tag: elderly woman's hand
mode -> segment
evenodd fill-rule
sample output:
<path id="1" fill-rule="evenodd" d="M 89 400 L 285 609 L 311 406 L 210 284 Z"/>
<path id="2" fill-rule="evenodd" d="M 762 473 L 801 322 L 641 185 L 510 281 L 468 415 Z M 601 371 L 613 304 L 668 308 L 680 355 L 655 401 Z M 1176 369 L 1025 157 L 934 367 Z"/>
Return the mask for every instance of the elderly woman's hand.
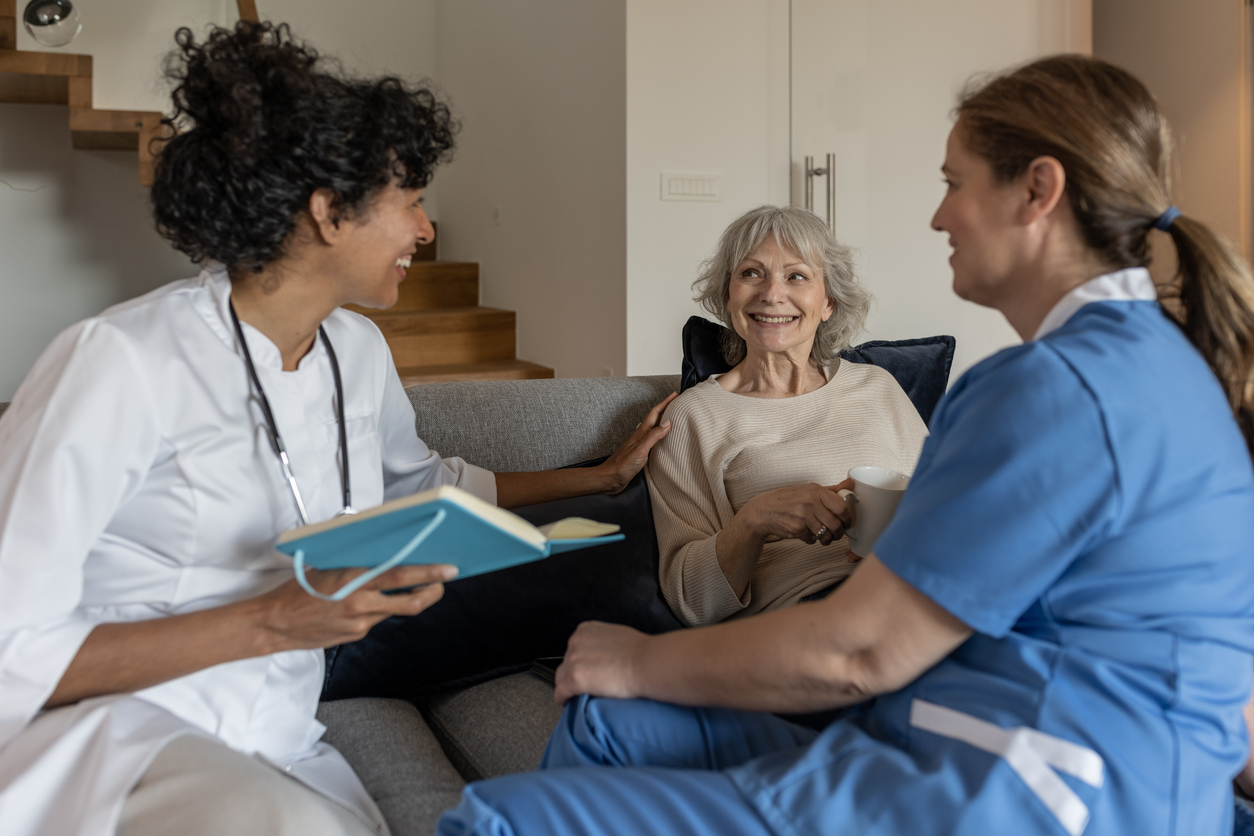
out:
<path id="1" fill-rule="evenodd" d="M 836 492 L 853 485 L 848 479 L 834 486 L 823 486 L 813 483 L 790 486 L 761 494 L 748 501 L 717 536 L 716 545 L 717 560 L 729 585 L 738 596 L 743 596 L 750 582 L 761 555 L 763 545 L 771 539 L 797 539 L 810 544 L 818 543 L 826 546 L 843 536 L 846 528 L 853 523 L 853 510 Z"/>
<path id="2" fill-rule="evenodd" d="M 671 425 L 670 421 L 662 421 L 661 416 L 668 405 L 678 396 L 673 392 L 661 402 L 654 406 L 628 438 L 599 468 L 605 475 L 610 487 L 606 492 L 612 495 L 621 492 L 647 462 L 650 451 L 657 443 L 669 433 Z"/>
<path id="3" fill-rule="evenodd" d="M 562 705 L 571 698 L 582 694 L 623 699 L 630 699 L 639 695 L 633 681 L 632 660 L 639 654 L 649 637 L 629 627 L 601 622 L 590 621 L 581 623 L 569 640 L 563 663 L 557 669 L 555 679 L 555 700 Z"/>
<path id="4" fill-rule="evenodd" d="M 749 501 L 738 514 L 760 538 L 798 539 L 810 544 L 819 543 L 826 546 L 843 536 L 845 529 L 853 523 L 852 510 L 836 492 L 851 485 L 843 482 L 834 486 L 823 486 L 813 483 L 790 486 L 758 495 Z"/>

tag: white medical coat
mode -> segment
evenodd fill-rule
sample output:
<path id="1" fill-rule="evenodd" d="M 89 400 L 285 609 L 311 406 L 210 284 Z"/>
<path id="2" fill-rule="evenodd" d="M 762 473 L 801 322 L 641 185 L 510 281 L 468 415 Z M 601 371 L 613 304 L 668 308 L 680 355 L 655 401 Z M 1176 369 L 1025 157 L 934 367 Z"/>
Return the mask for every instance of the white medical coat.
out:
<path id="1" fill-rule="evenodd" d="M 224 664 L 129 695 L 109 696 L 42 713 L 41 709 L 94 624 L 145 620 L 217 606 L 265 593 L 291 577 L 291 560 L 272 549 L 280 532 L 300 524 L 293 497 L 280 471 L 228 312 L 230 281 L 220 266 L 128 302 L 65 330 L 43 353 L 0 422 L 0 830 L 8 836 L 31 834 L 112 834 L 124 800 L 160 749 L 179 734 L 200 733 L 265 759 L 384 830 L 379 812 L 342 756 L 319 739 L 324 729 L 314 717 L 323 677 L 322 650 L 292 651 Z M 341 363 L 354 505 L 360 508 L 441 484 L 455 484 L 495 503 L 493 474 L 432 452 L 415 435 L 413 414 L 380 331 L 364 317 L 338 309 L 323 323 Z M 279 349 L 259 331 L 242 326 L 286 446 L 312 522 L 332 517 L 342 506 L 334 384 L 325 348 L 319 339 L 293 372 L 282 372 Z"/>

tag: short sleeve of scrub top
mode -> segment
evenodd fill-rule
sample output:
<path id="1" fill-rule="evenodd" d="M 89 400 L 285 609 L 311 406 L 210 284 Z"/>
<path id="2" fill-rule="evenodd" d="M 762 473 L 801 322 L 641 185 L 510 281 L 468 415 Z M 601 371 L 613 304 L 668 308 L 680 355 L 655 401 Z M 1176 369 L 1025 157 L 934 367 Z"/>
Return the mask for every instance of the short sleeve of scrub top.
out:
<path id="1" fill-rule="evenodd" d="M 1112 524 L 1118 509 L 1119 495 L 1116 464 L 1097 400 L 1066 361 L 1045 343 L 1034 342 L 996 354 L 964 376 L 939 404 L 912 481 L 890 526 L 875 545 L 875 554 L 888 568 L 979 633 L 998 638 L 1007 635 L 1018 619 Z"/>

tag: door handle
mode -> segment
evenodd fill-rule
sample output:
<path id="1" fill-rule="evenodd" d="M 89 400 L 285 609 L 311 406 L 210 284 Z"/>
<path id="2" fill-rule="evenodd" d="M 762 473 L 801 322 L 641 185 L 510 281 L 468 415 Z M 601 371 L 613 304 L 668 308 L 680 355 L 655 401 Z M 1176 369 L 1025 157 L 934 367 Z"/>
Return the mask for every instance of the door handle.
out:
<path id="1" fill-rule="evenodd" d="M 826 166 L 822 168 L 815 168 L 813 156 L 804 157 L 805 177 L 804 191 L 805 195 L 805 207 L 809 212 L 814 212 L 814 177 L 825 177 L 826 185 L 826 218 L 828 227 L 834 237 L 836 232 L 835 171 L 835 153 L 827 153 L 826 158 Z"/>

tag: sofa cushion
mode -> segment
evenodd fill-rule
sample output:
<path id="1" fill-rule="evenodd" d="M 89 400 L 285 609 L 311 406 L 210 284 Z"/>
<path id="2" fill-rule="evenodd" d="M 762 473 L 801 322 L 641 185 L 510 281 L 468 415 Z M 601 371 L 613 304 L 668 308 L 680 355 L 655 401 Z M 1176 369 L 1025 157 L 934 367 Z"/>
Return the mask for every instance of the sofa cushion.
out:
<path id="1" fill-rule="evenodd" d="M 680 628 L 661 595 L 657 584 L 658 552 L 648 491 L 643 475 L 639 475 L 617 496 L 584 496 L 514 510 L 536 526 L 574 515 L 620 525 L 627 537 L 622 541 L 571 552 L 446 584 L 443 600 L 417 616 L 390 618 L 376 625 L 364 639 L 329 651 L 323 698 L 333 700 L 367 696 L 412 699 L 426 693 L 466 685 L 526 667 L 537 657 L 563 655 L 568 638 L 582 620 L 602 620 L 629 625 L 651 634 Z"/>
<path id="2" fill-rule="evenodd" d="M 466 689 L 423 697 L 416 706 L 400 700 L 363 698 L 320 703 L 317 717 L 327 728 L 323 739 L 342 752 L 378 805 L 395 836 L 426 836 L 434 831 L 439 815 L 457 804 L 465 782 L 536 769 L 562 710 L 553 700 L 553 685 L 529 673 L 521 673 L 485 682 Z"/>
<path id="3" fill-rule="evenodd" d="M 465 781 L 443 752 L 440 744 L 414 706 L 398 700 L 378 699 L 354 699 L 320 704 L 317 717 L 327 728 L 323 739 L 342 753 L 379 807 L 395 836 L 430 836 L 442 812 L 456 805 Z"/>
<path id="4" fill-rule="evenodd" d="M 954 337 L 944 335 L 896 341 L 870 341 L 845 350 L 840 357 L 847 362 L 876 365 L 888 371 L 895 377 L 926 424 L 947 387 L 956 343 Z M 681 392 L 714 374 L 724 373 L 732 368 L 723 357 L 722 348 L 727 329 L 723 325 L 694 315 L 685 324 L 682 334 L 683 357 L 681 373 Z"/>
<path id="5" fill-rule="evenodd" d="M 417 703 L 432 731 L 439 740 L 448 758 L 468 781 L 537 769 L 550 736 L 563 710 L 554 701 L 554 692 L 551 684 L 528 672 L 523 672 L 492 680 L 461 690 L 422 697 Z"/>
<path id="6" fill-rule="evenodd" d="M 665 376 L 511 381 L 474 381 L 435 383 L 410 388 L 407 393 L 413 406 L 418 436 L 444 457 L 455 456 L 495 472 L 522 472 L 552 469 L 609 455 L 633 430 L 650 408 L 679 387 L 678 375 Z"/>

